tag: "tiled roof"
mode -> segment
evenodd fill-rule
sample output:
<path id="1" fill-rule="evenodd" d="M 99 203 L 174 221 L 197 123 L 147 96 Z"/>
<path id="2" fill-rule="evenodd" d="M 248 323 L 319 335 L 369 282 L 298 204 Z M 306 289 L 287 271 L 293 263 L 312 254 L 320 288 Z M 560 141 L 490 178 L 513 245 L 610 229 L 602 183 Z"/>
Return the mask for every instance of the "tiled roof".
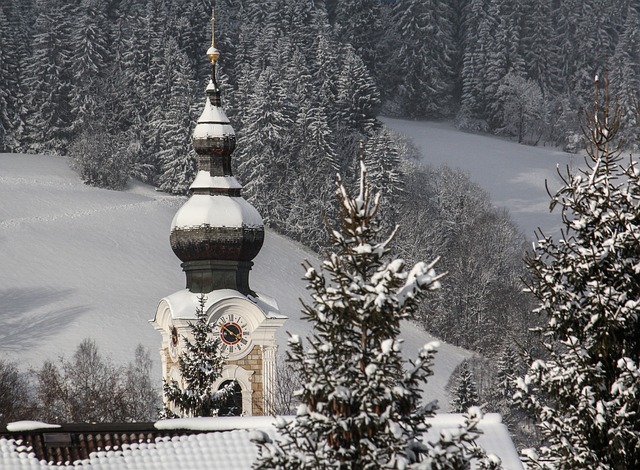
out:
<path id="1" fill-rule="evenodd" d="M 80 466 L 85 469 L 96 470 L 239 470 L 250 469 L 257 454 L 257 448 L 249 439 L 250 431 L 258 429 L 274 436 L 273 417 L 249 418 L 199 418 L 188 420 L 177 420 L 154 423 L 76 425 L 63 425 L 59 428 L 21 430 L 13 433 L 0 430 L 0 470 L 23 470 Z M 484 433 L 478 443 L 489 452 L 496 454 L 502 459 L 504 468 L 518 470 L 523 468 L 505 426 L 501 423 L 499 415 L 487 414 L 479 425 Z M 433 418 L 427 440 L 434 440 L 442 429 L 457 427 L 462 421 L 461 415 L 443 414 Z"/>

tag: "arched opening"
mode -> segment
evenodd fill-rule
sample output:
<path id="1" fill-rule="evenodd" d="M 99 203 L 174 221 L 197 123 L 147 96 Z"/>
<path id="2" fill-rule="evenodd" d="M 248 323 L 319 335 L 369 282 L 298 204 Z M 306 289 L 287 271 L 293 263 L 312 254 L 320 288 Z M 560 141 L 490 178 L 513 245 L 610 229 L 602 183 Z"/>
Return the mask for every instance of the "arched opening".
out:
<path id="1" fill-rule="evenodd" d="M 230 385 L 232 388 L 232 393 L 227 400 L 219 409 L 218 416 L 241 416 L 243 409 L 242 405 L 243 401 L 242 396 L 242 390 L 240 384 L 235 380 L 226 380 L 220 384 L 219 389 L 222 389 Z"/>

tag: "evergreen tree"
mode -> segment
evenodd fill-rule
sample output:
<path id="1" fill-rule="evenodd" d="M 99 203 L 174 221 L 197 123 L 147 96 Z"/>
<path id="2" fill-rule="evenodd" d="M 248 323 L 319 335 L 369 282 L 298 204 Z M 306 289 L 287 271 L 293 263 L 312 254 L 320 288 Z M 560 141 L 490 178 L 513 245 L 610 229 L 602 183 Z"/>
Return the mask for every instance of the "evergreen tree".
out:
<path id="1" fill-rule="evenodd" d="M 487 0 L 470 0 L 465 12 L 462 61 L 461 82 L 462 86 L 460 108 L 457 118 L 457 124 L 462 128 L 477 131 L 488 131 L 485 109 L 488 103 L 485 96 L 486 84 L 485 76 L 488 59 L 488 53 L 491 49 L 491 33 L 495 28 L 495 18 L 490 17 L 487 11 Z"/>
<path id="2" fill-rule="evenodd" d="M 328 230 L 333 250 L 324 262 L 322 272 L 308 265 L 305 274 L 313 303 L 304 307 L 305 318 L 313 323 L 314 333 L 305 343 L 297 336 L 290 337 L 288 359 L 300 374 L 302 387 L 298 394 L 301 402 L 294 421 L 278 420 L 276 426 L 283 439 L 274 442 L 263 432 L 254 436 L 261 447 L 256 469 L 321 469 L 408 468 L 414 462 L 422 468 L 466 468 L 475 456 L 489 463 L 474 443 L 479 410 L 474 409 L 459 432 L 444 436 L 434 444 L 421 442 L 422 434 L 428 427 L 426 419 L 435 413 L 436 403 L 422 404 L 420 387 L 430 374 L 436 346 L 432 342 L 422 349 L 416 362 L 405 364 L 401 354 L 401 341 L 398 337 L 401 320 L 411 317 L 420 301 L 430 291 L 439 287 L 439 276 L 434 273 L 433 265 L 420 262 L 409 270 L 402 259 L 389 258 L 391 237 L 381 238 L 378 197 L 371 194 L 362 163 L 359 194 L 352 196 L 338 178 L 336 185 L 340 224 Z"/>
<path id="3" fill-rule="evenodd" d="M 549 98 L 552 93 L 560 89 L 558 63 L 558 45 L 553 42 L 553 27 L 552 0 L 528 0 L 523 7 L 525 16 L 522 37 L 525 67 L 527 76 L 538 83 L 544 97 Z"/>
<path id="4" fill-rule="evenodd" d="M 508 428 L 518 449 L 530 446 L 535 442 L 540 442 L 536 439 L 535 426 L 532 421 L 522 409 L 514 403 L 513 396 L 516 391 L 515 380 L 523 371 L 521 359 L 511 345 L 507 344 L 503 349 L 495 366 L 496 371 L 492 380 L 490 392 L 487 397 L 487 409 L 500 414 L 503 422 Z"/>
<path id="5" fill-rule="evenodd" d="M 182 379 L 183 385 L 174 380 L 164 382 L 163 388 L 166 401 L 164 415 L 170 417 L 216 416 L 218 412 L 232 392 L 232 388 L 228 387 L 221 390 L 214 390 L 214 381 L 221 376 L 224 360 L 219 348 L 219 339 L 211 337 L 211 328 L 207 320 L 205 309 L 206 298 L 203 294 L 198 297 L 199 306 L 196 310 L 196 322 L 188 322 L 193 336 L 193 342 L 184 336 L 184 348 L 179 357 L 179 368 Z"/>
<path id="6" fill-rule="evenodd" d="M 5 147 L 11 151 L 23 151 L 28 146 L 25 138 L 26 126 L 25 120 L 27 115 L 25 80 L 25 67 L 31 58 L 31 49 L 33 20 L 35 16 L 33 0 L 11 0 L 3 3 L 2 8 L 6 16 L 6 29 L 0 33 L 2 42 L 0 55 L 7 61 L 1 66 L 0 75 L 3 84 L 3 91 L 6 101 L 6 110 L 4 127 L 11 130 L 5 136 Z"/>
<path id="7" fill-rule="evenodd" d="M 293 106 L 297 111 L 291 134 L 292 141 L 298 144 L 294 157 L 290 159 L 281 178 L 280 200 L 286 200 L 288 214 L 283 222 L 282 228 L 291 237 L 318 250 L 325 240 L 324 226 L 316 214 L 328 216 L 332 213 L 331 203 L 331 179 L 338 169 L 339 159 L 335 141 L 323 102 L 325 97 L 317 97 L 310 91 L 314 87 L 313 78 L 302 62 L 302 55 L 297 53 L 299 60 L 296 67 L 288 67 L 286 71 L 286 83 L 294 84 L 293 91 L 289 93 Z"/>
<path id="8" fill-rule="evenodd" d="M 514 386 L 514 378 L 519 375 L 521 367 L 521 363 L 520 359 L 513 348 L 507 344 L 497 362 L 497 369 L 493 391 L 493 395 L 500 400 L 508 400 L 510 401 L 515 391 Z"/>
<path id="9" fill-rule="evenodd" d="M 381 193 L 385 199 L 391 200 L 398 196 L 403 190 L 403 176 L 401 172 L 400 155 L 391 131 L 384 127 L 375 132 L 373 136 L 368 140 L 364 148 L 364 157 L 372 183 L 372 190 Z"/>
<path id="10" fill-rule="evenodd" d="M 13 66 L 12 59 L 8 53 L 11 49 L 10 42 L 12 36 L 8 25 L 8 21 L 4 13 L 0 8 L 0 78 L 3 82 L 3 86 L 0 90 L 0 151 L 5 152 L 11 145 L 13 126 L 11 119 L 12 110 L 11 109 L 11 101 L 10 97 L 11 93 L 16 91 L 10 80 L 13 75 L 12 70 Z"/>
<path id="11" fill-rule="evenodd" d="M 450 404 L 451 411 L 455 413 L 464 413 L 471 407 L 480 405 L 477 386 L 467 361 L 466 360 L 462 362 L 458 375 L 456 387 L 453 392 L 454 396 Z"/>
<path id="12" fill-rule="evenodd" d="M 498 89 L 509 70 L 509 59 L 511 34 L 509 20 L 506 15 L 508 11 L 503 11 L 503 0 L 488 0 L 487 14 L 480 24 L 480 32 L 479 39 L 482 49 L 486 51 L 484 68 L 480 71 L 484 97 L 484 101 L 481 105 L 481 114 L 488 124 L 490 130 L 494 130 L 496 126 L 496 116 L 499 103 L 496 99 Z"/>
<path id="13" fill-rule="evenodd" d="M 84 183 L 93 186 L 116 190 L 122 190 L 128 181 L 130 165 L 129 154 L 123 150 L 127 143 L 108 132 L 102 122 L 90 122 L 69 148 L 68 152 L 71 166 L 80 176 Z"/>
<path id="14" fill-rule="evenodd" d="M 65 153 L 70 142 L 71 111 L 70 106 L 71 97 L 70 68 L 69 60 L 70 56 L 69 30 L 70 20 L 68 13 L 70 7 L 60 0 L 52 1 L 36 0 L 35 36 L 33 41 L 32 56 L 25 71 L 26 77 L 25 87 L 29 90 L 28 94 L 27 137 L 32 151 L 40 153 L 48 152 L 57 153 Z"/>
<path id="15" fill-rule="evenodd" d="M 398 97 L 403 114 L 412 117 L 426 117 L 432 119 L 450 114 L 453 81 L 452 56 L 453 14 L 448 2 L 440 0 L 400 0 L 394 4 L 394 14 L 400 50 L 395 52 L 401 56 L 400 64 L 402 85 L 398 88 Z"/>
<path id="16" fill-rule="evenodd" d="M 73 121 L 71 125 L 71 132 L 77 135 L 84 130 L 89 121 L 95 117 L 95 113 L 103 98 L 100 87 L 101 79 L 106 73 L 109 60 L 109 54 L 108 50 L 110 42 L 108 26 L 109 22 L 107 16 L 107 2 L 100 0 L 82 0 L 73 12 L 75 19 L 82 27 L 73 28 L 70 37 L 70 42 L 74 47 L 70 62 L 72 75 L 71 109 Z"/>
<path id="17" fill-rule="evenodd" d="M 640 30 L 637 26 L 640 21 L 640 5 L 630 2 L 626 15 L 627 20 L 622 34 L 614 55 L 611 60 L 611 86 L 615 93 L 617 103 L 620 107 L 622 115 L 621 124 L 621 135 L 625 141 L 625 144 L 632 148 L 638 148 L 639 142 L 637 143 L 639 118 L 638 113 L 638 100 L 640 96 Z"/>
<path id="18" fill-rule="evenodd" d="M 262 198 L 256 196 L 266 194 L 283 184 L 281 177 L 288 162 L 287 146 L 290 140 L 287 130 L 293 124 L 285 87 L 277 70 L 268 66 L 258 77 L 245 109 L 245 124 L 239 133 L 238 144 L 239 173 L 243 181 L 247 181 L 247 197 L 259 210 L 263 209 L 267 219 L 279 201 Z"/>
<path id="19" fill-rule="evenodd" d="M 377 50 L 381 42 L 382 34 L 380 16 L 382 9 L 380 0 L 343 0 L 336 2 L 335 15 L 333 19 L 334 27 L 338 40 L 344 44 L 351 45 L 371 74 L 375 73 Z"/>
<path id="20" fill-rule="evenodd" d="M 191 141 L 194 125 L 193 113 L 194 101 L 194 82 L 191 78 L 192 70 L 186 55 L 178 49 L 178 44 L 172 37 L 166 41 L 164 70 L 170 85 L 168 103 L 164 110 L 163 118 L 158 123 L 158 132 L 160 140 L 160 149 L 157 155 L 160 174 L 157 180 L 158 187 L 163 191 L 175 194 L 185 194 L 194 178 L 196 170 L 195 157 Z"/>
<path id="21" fill-rule="evenodd" d="M 336 92 L 338 111 L 338 120 L 339 124 L 350 131 L 365 135 L 373 129 L 380 103 L 379 94 L 373 78 L 368 71 L 363 62 L 352 47 L 346 46 L 341 58 L 342 67 L 336 79 Z"/>
<path id="22" fill-rule="evenodd" d="M 595 468 L 627 469 L 640 467 L 640 423 L 638 419 L 640 387 L 640 285 L 638 274 L 640 263 L 640 172 L 634 159 L 624 162 L 615 144 L 619 123 L 617 113 L 609 113 L 608 94 L 602 106 L 596 78 L 596 101 L 593 112 L 586 113 L 584 131 L 587 142 L 586 169 L 568 170 L 563 179 L 564 185 L 552 199 L 551 207 L 560 206 L 566 232 L 558 242 L 547 236 L 538 241 L 534 253 L 526 260 L 533 276 L 528 289 L 541 301 L 536 311 L 549 320 L 540 330 L 548 354 L 547 358 L 532 361 L 525 376 L 517 380 L 516 400 L 535 418 L 544 441 L 538 452 L 528 451 L 529 458 L 544 468 Z"/>

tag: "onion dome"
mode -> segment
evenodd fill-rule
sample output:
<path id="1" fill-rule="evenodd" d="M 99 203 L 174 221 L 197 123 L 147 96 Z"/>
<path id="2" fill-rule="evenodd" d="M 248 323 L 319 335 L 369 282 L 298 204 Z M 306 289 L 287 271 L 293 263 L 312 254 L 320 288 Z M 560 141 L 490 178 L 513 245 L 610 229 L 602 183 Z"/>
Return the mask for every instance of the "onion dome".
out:
<path id="1" fill-rule="evenodd" d="M 242 186 L 232 174 L 231 157 L 236 145 L 235 133 L 221 105 L 221 94 L 216 79 L 216 64 L 220 54 L 215 47 L 213 36 L 213 14 L 212 16 L 212 43 L 206 54 L 211 62 L 211 79 L 206 89 L 205 106 L 193 133 L 193 145 L 197 155 L 198 172 L 190 188 L 190 198 L 178 211 L 172 220 L 170 239 L 173 251 L 181 261 L 187 278 L 187 287 L 191 292 L 206 293 L 218 289 L 234 289 L 246 294 L 251 292 L 248 281 L 249 271 L 264 242 L 264 226 L 262 218 L 256 209 L 241 196 Z"/>

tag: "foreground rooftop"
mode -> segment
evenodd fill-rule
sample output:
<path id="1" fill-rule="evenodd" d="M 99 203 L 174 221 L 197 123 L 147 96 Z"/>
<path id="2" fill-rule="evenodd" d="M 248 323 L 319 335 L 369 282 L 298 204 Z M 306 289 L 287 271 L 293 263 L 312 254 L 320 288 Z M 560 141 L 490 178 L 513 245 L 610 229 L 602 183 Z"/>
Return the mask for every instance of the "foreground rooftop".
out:
<path id="1" fill-rule="evenodd" d="M 7 470 L 76 467 L 95 470 L 174 470 L 178 468 L 186 470 L 239 470 L 250 469 L 257 455 L 257 448 L 250 438 L 251 431 L 263 431 L 272 437 L 276 436 L 273 417 L 225 417 L 221 418 L 199 418 L 167 420 L 150 423 L 69 424 L 59 425 L 25 421 L 10 424 L 4 429 L 0 429 L 0 469 Z M 523 468 L 506 427 L 498 414 L 486 414 L 479 425 L 484 434 L 477 441 L 487 452 L 500 456 L 505 470 L 519 470 Z M 457 428 L 463 421 L 463 416 L 456 414 L 439 414 L 429 420 L 432 427 L 426 435 L 426 440 L 435 440 L 441 432 Z"/>

